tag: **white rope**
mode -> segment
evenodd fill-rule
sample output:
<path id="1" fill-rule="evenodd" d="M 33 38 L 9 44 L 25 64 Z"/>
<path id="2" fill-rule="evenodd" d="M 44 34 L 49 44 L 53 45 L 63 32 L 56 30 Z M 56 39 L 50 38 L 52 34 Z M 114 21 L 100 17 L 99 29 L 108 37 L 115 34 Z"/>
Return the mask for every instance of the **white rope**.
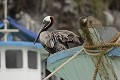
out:
<path id="1" fill-rule="evenodd" d="M 120 37 L 119 37 L 116 42 L 117 43 L 119 43 L 120 41 Z"/>
<path id="2" fill-rule="evenodd" d="M 53 71 L 53 72 L 43 79 L 43 80 L 47 80 L 52 76 L 59 70 L 63 67 L 69 62 L 79 55 L 81 53 L 82 53 L 83 50 L 86 54 L 90 55 L 95 56 L 102 54 L 100 52 L 102 51 L 98 50 L 88 50 L 84 48 L 83 48 L 79 51 L 65 62 L 63 64 Z M 107 53 L 113 49 L 113 47 L 111 48 L 106 51 L 106 53 Z M 120 41 L 120 36 L 116 42 L 117 43 L 119 43 Z"/>
<path id="3" fill-rule="evenodd" d="M 93 56 L 97 56 L 101 54 L 101 50 L 89 50 L 84 48 L 84 52 L 89 55 Z M 113 49 L 113 47 L 109 49 L 104 53 L 107 53 Z"/>
<path id="4" fill-rule="evenodd" d="M 82 49 L 79 51 L 74 55 L 65 62 L 60 66 L 56 69 L 50 74 L 45 78 L 42 80 L 47 80 L 48 79 L 52 76 L 59 70 L 63 67 L 69 62 L 79 55 L 81 52 L 82 54 L 83 49 Z"/>

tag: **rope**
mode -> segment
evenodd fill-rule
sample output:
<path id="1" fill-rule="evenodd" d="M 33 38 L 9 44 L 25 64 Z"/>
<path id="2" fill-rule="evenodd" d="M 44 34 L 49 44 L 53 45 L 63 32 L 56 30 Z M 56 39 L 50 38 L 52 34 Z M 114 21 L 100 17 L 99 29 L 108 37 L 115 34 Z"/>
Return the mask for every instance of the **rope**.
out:
<path id="1" fill-rule="evenodd" d="M 90 50 L 83 48 L 85 53 L 92 56 L 98 56 L 102 53 L 100 52 L 104 50 Z M 106 50 L 105 53 L 107 53 L 113 49 L 113 47 L 111 48 Z"/>
<path id="2" fill-rule="evenodd" d="M 95 72 L 94 70 L 93 80 L 96 80 L 97 75 L 101 61 L 103 56 L 106 52 L 106 48 L 103 52 L 102 51 L 99 57 L 97 62 Z"/>
<path id="3" fill-rule="evenodd" d="M 118 44 L 120 35 L 120 32 L 119 32 L 114 36 L 116 37 L 112 37 L 114 38 L 110 41 L 106 43 L 98 45 L 87 45 L 85 44 L 83 45 L 85 49 L 89 49 L 92 50 L 93 48 L 93 50 L 97 48 L 106 48 L 110 47 L 108 48 L 113 47 L 120 47 L 120 44 Z"/>
<path id="4" fill-rule="evenodd" d="M 93 79 L 94 80 L 96 80 L 97 75 L 101 61 L 102 58 L 105 53 L 107 53 L 113 49 L 113 47 L 120 47 L 120 44 L 118 44 L 120 41 L 120 33 L 117 33 L 117 34 L 112 40 L 107 43 L 99 45 L 93 45 L 87 46 L 89 45 L 84 45 L 84 49 L 85 53 L 93 56 L 99 56 L 96 66 L 96 68 L 94 72 Z"/>
<path id="5" fill-rule="evenodd" d="M 99 48 L 105 48 L 116 47 L 120 47 L 120 44 L 114 43 L 107 43 L 105 44 L 97 45 L 85 46 L 84 47 L 88 49 L 92 49 Z"/>
<path id="6" fill-rule="evenodd" d="M 95 72 L 94 70 L 93 80 L 96 80 L 97 75 L 100 63 L 101 63 L 102 56 L 106 53 L 110 51 L 112 49 L 114 48 L 112 47 L 119 47 L 120 45 L 120 44 L 117 43 L 120 41 L 120 37 L 119 39 L 120 35 L 120 33 L 119 33 L 110 41 L 111 43 L 104 44 L 100 45 L 95 45 L 87 46 L 89 45 L 84 45 L 84 48 L 79 51 L 65 62 L 63 64 L 53 71 L 53 72 L 43 79 L 43 80 L 47 80 L 48 79 L 52 76 L 59 70 L 63 67 L 69 62 L 79 55 L 82 51 L 86 51 L 84 52 L 90 55 L 97 56 L 99 55 L 98 62 L 97 61 Z M 95 49 L 98 48 L 97 50 Z M 113 43 L 114 42 L 116 43 Z"/>

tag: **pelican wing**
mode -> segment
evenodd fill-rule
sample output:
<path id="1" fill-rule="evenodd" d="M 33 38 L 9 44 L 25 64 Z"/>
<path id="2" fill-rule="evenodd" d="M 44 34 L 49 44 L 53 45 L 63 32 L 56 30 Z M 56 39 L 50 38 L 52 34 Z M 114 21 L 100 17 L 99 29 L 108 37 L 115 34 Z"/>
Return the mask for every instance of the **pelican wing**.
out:
<path id="1" fill-rule="evenodd" d="M 74 43 L 80 45 L 78 44 L 82 44 L 81 43 L 79 39 L 79 36 L 70 31 L 66 30 L 55 30 L 54 32 L 59 40 L 64 43 L 64 42 L 68 42 L 69 44 L 69 42 Z"/>

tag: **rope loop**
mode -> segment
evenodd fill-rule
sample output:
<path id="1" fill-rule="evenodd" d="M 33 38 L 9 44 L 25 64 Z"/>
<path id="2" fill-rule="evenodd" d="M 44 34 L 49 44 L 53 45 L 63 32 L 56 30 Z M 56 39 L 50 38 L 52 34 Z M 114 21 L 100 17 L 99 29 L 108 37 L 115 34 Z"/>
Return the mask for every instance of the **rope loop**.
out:
<path id="1" fill-rule="evenodd" d="M 101 52 L 106 51 L 103 53 L 108 53 L 110 51 L 115 47 L 120 47 L 120 43 L 119 45 L 120 39 L 120 32 L 118 32 L 113 39 L 106 43 L 101 44 L 97 45 L 88 45 L 84 44 L 83 47 L 84 45 L 84 50 L 86 54 L 94 56 L 97 56 L 101 54 Z M 106 50 L 107 51 L 104 50 L 105 48 Z"/>
<path id="2" fill-rule="evenodd" d="M 110 41 L 106 43 L 98 45 L 88 45 L 84 44 L 83 47 L 84 45 L 84 52 L 89 55 L 95 56 L 99 56 L 97 63 L 95 67 L 94 75 L 93 76 L 93 80 L 96 80 L 97 75 L 101 61 L 102 58 L 104 54 L 108 53 L 110 51 L 115 47 L 120 47 L 120 43 L 119 45 L 120 39 L 120 32 L 118 32 L 116 36 Z"/>

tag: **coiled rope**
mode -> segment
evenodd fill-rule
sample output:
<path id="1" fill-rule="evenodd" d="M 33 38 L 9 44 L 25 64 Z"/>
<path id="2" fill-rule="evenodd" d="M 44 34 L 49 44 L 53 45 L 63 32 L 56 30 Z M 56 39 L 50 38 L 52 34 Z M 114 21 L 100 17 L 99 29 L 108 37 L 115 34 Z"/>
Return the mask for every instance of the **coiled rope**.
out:
<path id="1" fill-rule="evenodd" d="M 88 45 L 84 44 L 84 49 L 85 53 L 93 56 L 99 56 L 97 63 L 95 67 L 96 67 L 94 72 L 93 79 L 94 80 L 96 80 L 97 75 L 99 67 L 100 66 L 101 60 L 104 54 L 108 53 L 110 51 L 115 47 L 120 47 L 120 43 L 119 45 L 120 39 L 120 32 L 118 33 L 117 33 L 115 37 L 112 39 L 110 39 L 112 40 L 108 42 L 103 44 L 97 45 Z"/>

